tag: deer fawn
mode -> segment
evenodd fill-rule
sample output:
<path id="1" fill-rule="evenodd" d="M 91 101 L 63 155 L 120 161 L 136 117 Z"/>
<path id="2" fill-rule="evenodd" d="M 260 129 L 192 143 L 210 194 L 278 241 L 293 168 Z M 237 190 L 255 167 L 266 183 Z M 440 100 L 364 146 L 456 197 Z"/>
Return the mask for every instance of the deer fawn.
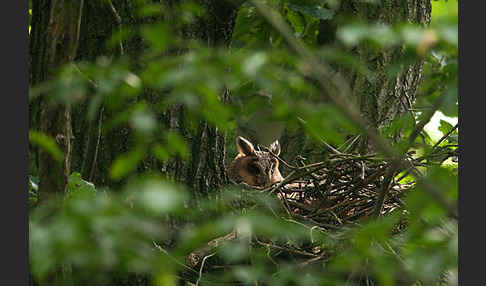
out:
<path id="1" fill-rule="evenodd" d="M 252 143 L 239 135 L 236 140 L 237 149 L 239 153 L 231 163 L 228 168 L 228 175 L 230 179 L 237 183 L 243 182 L 251 186 L 262 187 L 267 187 L 272 184 L 277 183 L 283 180 L 278 168 L 279 163 L 278 160 L 267 151 L 256 151 Z M 280 153 L 280 146 L 278 140 L 275 140 L 269 147 L 271 152 L 278 156 Z"/>

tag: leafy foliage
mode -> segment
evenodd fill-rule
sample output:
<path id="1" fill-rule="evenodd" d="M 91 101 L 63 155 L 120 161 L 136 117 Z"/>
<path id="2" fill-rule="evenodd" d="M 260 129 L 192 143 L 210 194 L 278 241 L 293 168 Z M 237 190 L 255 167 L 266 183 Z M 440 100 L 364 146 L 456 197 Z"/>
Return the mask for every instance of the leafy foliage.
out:
<path id="1" fill-rule="evenodd" d="M 88 195 L 94 195 L 96 194 L 96 190 L 94 184 L 90 182 L 86 181 L 81 178 L 81 174 L 77 172 L 74 172 L 69 176 L 67 193 L 69 197 L 81 196 Z"/>
<path id="2" fill-rule="evenodd" d="M 322 225 L 289 215 L 275 194 L 247 189 L 241 186 L 228 186 L 205 198 L 198 197 L 182 183 L 165 176 L 153 175 L 161 170 L 143 168 L 143 161 L 150 157 L 161 162 L 190 160 L 193 155 L 186 135 L 159 123 L 162 114 L 175 105 L 184 109 L 178 124 L 194 134 L 202 120 L 231 136 L 241 120 L 256 114 L 262 104 L 261 93 L 272 95 L 272 120 L 287 122 L 289 126 L 303 126 L 304 133 L 316 142 L 348 147 L 348 135 L 363 132 L 336 104 L 324 98 L 322 89 L 311 79 L 312 69 L 304 59 L 296 55 L 280 32 L 263 18 L 253 2 L 246 2 L 239 8 L 233 33 L 231 50 L 186 37 L 183 32 L 205 15 L 205 8 L 185 0 L 169 9 L 158 4 L 140 2 L 137 18 L 143 25 L 126 27 L 106 42 L 112 47 L 135 38 L 146 45 L 135 61 L 124 53 L 120 58 L 100 57 L 94 61 L 78 62 L 62 67 L 53 80 L 31 88 L 31 101 L 45 93 L 50 93 L 53 101 L 86 106 L 86 120 L 93 122 L 102 105 L 111 116 L 103 124 L 103 133 L 123 127 L 129 129 L 130 149 L 120 152 L 110 165 L 108 179 L 119 183 L 119 188 L 96 187 L 81 177 L 80 170 L 74 170 L 69 178 L 67 200 L 37 203 L 37 173 L 29 177 L 30 271 L 37 281 L 46 281 L 61 268 L 67 274 L 63 279 L 94 285 L 105 283 L 121 273 L 147 275 L 154 285 L 176 285 L 178 280 L 186 280 L 198 285 L 268 285 L 344 285 L 348 283 L 371 283 L 379 285 L 438 285 L 446 279 L 451 286 L 457 284 L 457 222 L 447 206 L 457 204 L 457 151 L 458 131 L 449 123 L 442 120 L 438 129 L 445 138 L 439 143 L 421 129 L 417 137 L 412 137 L 422 120 L 427 120 L 428 110 L 438 111 L 457 118 L 457 14 L 449 15 L 439 5 L 454 5 L 433 2 L 437 14 L 428 28 L 406 22 L 391 25 L 379 22 L 340 20 L 334 45 L 319 45 L 320 22 L 338 19 L 335 1 L 265 1 L 273 12 L 281 16 L 297 40 L 323 61 L 357 70 L 372 81 L 374 74 L 352 51 L 361 44 L 378 51 L 400 46 L 405 52 L 398 64 L 403 65 L 418 60 L 423 60 L 422 81 L 412 107 L 378 132 L 414 166 L 402 166 L 392 179 L 394 184 L 405 183 L 411 186 L 404 197 L 395 198 L 402 206 L 383 217 L 365 217 L 350 224 Z M 53 139 L 32 129 L 29 134 L 30 143 L 44 149 L 60 161 L 64 156 Z M 231 92 L 232 102 L 224 102 L 221 95 L 227 87 Z M 380 160 L 394 162 L 385 154 L 379 154 Z M 234 151 L 233 140 L 228 140 L 227 150 Z M 391 66 L 390 77 L 397 72 Z M 214 247 L 207 251 L 209 241 Z M 217 243 L 213 239 L 226 237 Z"/>

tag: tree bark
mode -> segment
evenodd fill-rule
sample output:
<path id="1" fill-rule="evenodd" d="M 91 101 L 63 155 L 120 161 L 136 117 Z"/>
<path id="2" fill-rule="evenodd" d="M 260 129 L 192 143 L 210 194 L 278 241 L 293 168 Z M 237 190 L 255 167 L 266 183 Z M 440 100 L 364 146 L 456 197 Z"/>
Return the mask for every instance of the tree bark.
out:
<path id="1" fill-rule="evenodd" d="M 190 155 L 188 160 L 177 159 L 162 163 L 160 168 L 176 181 L 181 182 L 189 187 L 197 202 L 198 198 L 217 195 L 217 190 L 228 182 L 225 169 L 226 134 L 201 118 L 192 123 L 197 128 L 188 128 L 185 115 L 186 111 L 184 106 L 174 105 L 163 114 L 164 121 L 168 130 L 177 132 L 185 138 L 190 148 Z M 198 1 L 206 10 L 208 16 L 199 19 L 183 32 L 186 37 L 198 39 L 212 47 L 220 46 L 230 48 L 234 25 L 239 7 L 230 1 Z M 221 91 L 220 101 L 227 103 L 230 99 L 230 91 L 226 89 Z"/>
<path id="2" fill-rule="evenodd" d="M 388 74 L 389 68 L 404 56 L 405 52 L 401 46 L 377 52 L 370 49 L 363 44 L 358 46 L 355 52 L 358 58 L 367 64 L 368 68 L 374 72 L 374 79 L 369 79 L 362 75 L 358 75 L 356 71 L 342 71 L 351 83 L 354 95 L 360 103 L 362 115 L 376 128 L 381 128 L 390 122 L 400 114 L 408 112 L 415 99 L 422 72 L 423 60 L 419 60 L 413 64 L 402 66 L 399 73 L 391 78 Z M 345 1 L 339 13 L 351 14 L 355 17 L 365 18 L 370 21 L 393 25 L 400 22 L 405 22 L 419 24 L 426 27 L 430 22 L 431 5 L 430 0 L 405 0 L 401 1 L 391 0 L 383 0 L 380 5 L 374 4 L 368 4 L 358 1 Z"/>
<path id="3" fill-rule="evenodd" d="M 217 128 L 200 119 L 196 122 L 187 123 L 185 106 L 179 105 L 173 105 L 159 116 L 160 123 L 164 125 L 165 130 L 176 132 L 185 138 L 190 150 L 190 154 L 187 160 L 176 158 L 162 163 L 152 155 L 143 160 L 139 169 L 141 171 L 149 169 L 158 170 L 175 181 L 183 183 L 188 186 L 196 197 L 205 196 L 227 182 L 225 170 L 225 155 L 226 135 Z M 105 185 L 116 187 L 118 184 L 109 180 L 107 176 L 111 164 L 115 158 L 129 149 L 132 142 L 128 139 L 131 133 L 128 128 L 120 127 L 108 133 L 99 130 L 103 127 L 104 118 L 109 119 L 111 115 L 109 110 L 105 110 L 100 121 L 100 113 L 97 119 L 91 122 L 85 118 L 86 110 L 86 104 L 75 107 L 73 125 L 76 143 L 73 152 L 73 169 L 80 170 L 84 179 L 92 178 L 95 185 Z M 229 1 L 200 1 L 201 5 L 207 9 L 206 17 L 200 18 L 193 24 L 184 28 L 181 33 L 184 37 L 198 39 L 211 46 L 224 46 L 229 48 L 238 8 Z M 103 54 L 109 57 L 118 51 L 107 49 L 105 45 L 106 39 L 118 29 L 118 22 L 109 6 L 98 3 L 85 2 L 85 14 L 81 31 L 80 50 L 78 56 L 79 60 L 94 60 Z M 143 20 L 136 19 L 136 5 L 129 0 L 112 1 L 114 8 L 121 19 L 123 25 L 140 25 Z M 123 50 L 134 63 L 146 47 L 139 37 L 135 37 L 129 41 L 123 43 Z M 165 94 L 146 89 L 140 98 L 155 105 Z M 225 101 L 229 100 L 229 90 L 221 90 L 221 100 Z M 168 1 L 164 3 L 169 7 L 173 1 Z M 171 21 L 169 17 L 163 21 Z M 97 147 L 98 155 L 94 155 Z"/>
<path id="4" fill-rule="evenodd" d="M 350 83 L 354 97 L 359 105 L 362 116 L 370 123 L 372 128 L 380 129 L 386 126 L 400 115 L 408 112 L 416 98 L 422 72 L 423 60 L 418 60 L 412 64 L 401 66 L 399 72 L 391 78 L 388 72 L 389 68 L 400 60 L 405 54 L 404 48 L 399 46 L 380 51 L 372 50 L 365 44 L 361 44 L 351 51 L 359 60 L 366 64 L 369 70 L 373 72 L 373 78 L 368 78 L 354 70 L 341 67 L 335 67 Z M 372 4 L 356 0 L 344 1 L 336 12 L 336 17 L 343 15 L 391 25 L 401 22 L 415 23 L 424 26 L 428 26 L 430 22 L 431 5 L 430 0 L 384 0 L 377 4 Z M 282 143 L 282 157 L 291 161 L 298 155 L 304 156 L 311 162 L 323 160 L 323 154 L 329 151 L 325 145 L 319 142 L 315 142 L 305 135 L 301 128 L 296 131 L 286 129 L 281 139 Z M 339 26 L 336 21 L 321 21 L 318 41 L 321 45 L 336 44 L 335 33 Z M 366 137 L 361 137 L 357 142 L 355 151 L 366 153 L 373 150 Z"/>
<path id="5" fill-rule="evenodd" d="M 51 78 L 61 66 L 74 60 L 76 54 L 79 36 L 79 30 L 82 12 L 83 1 L 51 0 L 33 1 L 32 31 L 30 45 L 31 68 L 30 73 L 30 84 L 35 85 Z M 71 127 L 71 109 L 68 103 L 60 103 L 53 100 L 52 95 L 44 94 L 31 104 L 32 115 L 31 128 L 38 128 L 42 132 L 54 138 L 64 152 L 65 156 L 62 163 L 58 162 L 44 150 L 38 150 L 39 195 L 39 201 L 43 201 L 52 194 L 60 194 L 65 193 L 70 169 L 71 139 L 72 134 Z"/>

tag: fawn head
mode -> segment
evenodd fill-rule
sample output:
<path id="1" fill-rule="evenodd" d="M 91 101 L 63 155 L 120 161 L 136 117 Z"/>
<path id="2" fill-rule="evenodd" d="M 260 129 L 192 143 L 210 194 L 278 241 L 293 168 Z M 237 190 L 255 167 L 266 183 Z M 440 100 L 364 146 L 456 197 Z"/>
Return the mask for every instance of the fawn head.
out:
<path id="1" fill-rule="evenodd" d="M 278 160 L 267 151 L 259 151 L 255 150 L 253 144 L 239 135 L 236 139 L 236 144 L 238 152 L 239 153 L 231 163 L 228 169 L 228 175 L 230 179 L 238 183 L 243 182 L 251 186 L 265 187 L 283 180 L 278 168 L 279 164 Z M 280 146 L 278 140 L 276 140 L 269 146 L 269 150 L 277 156 L 280 154 Z"/>

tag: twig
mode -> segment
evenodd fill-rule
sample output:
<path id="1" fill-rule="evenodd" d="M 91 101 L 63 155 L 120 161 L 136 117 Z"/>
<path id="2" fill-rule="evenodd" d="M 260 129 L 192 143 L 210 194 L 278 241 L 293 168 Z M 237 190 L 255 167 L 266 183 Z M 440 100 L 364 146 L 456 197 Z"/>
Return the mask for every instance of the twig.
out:
<path id="1" fill-rule="evenodd" d="M 298 175 L 293 178 L 291 178 L 292 175 L 296 173 L 297 170 L 292 171 L 283 181 L 274 187 L 270 187 L 264 190 L 265 191 L 266 191 L 270 190 L 270 194 L 272 193 L 283 185 L 286 184 L 290 183 L 298 179 L 317 171 L 321 169 L 324 162 L 320 162 L 318 163 L 309 165 L 309 166 L 313 165 L 313 166 L 317 165 L 319 167 Z M 297 169 L 300 170 L 301 168 Z"/>
<path id="2" fill-rule="evenodd" d="M 423 190 L 424 190 L 434 197 L 442 206 L 446 208 L 449 213 L 450 216 L 456 219 L 458 219 L 457 205 L 451 204 L 434 185 L 431 184 L 424 178 L 416 174 L 414 174 L 416 171 L 412 169 L 412 174 L 418 178 L 417 180 L 419 184 L 423 185 Z"/>
<path id="3" fill-rule="evenodd" d="M 261 14 L 282 36 L 289 45 L 303 60 L 309 67 L 312 76 L 317 82 L 325 93 L 346 116 L 355 125 L 366 134 L 366 137 L 370 139 L 375 147 L 394 161 L 398 159 L 402 160 L 402 155 L 392 148 L 388 141 L 383 138 L 375 129 L 370 128 L 371 124 L 364 118 L 360 114 L 359 110 L 355 104 L 350 101 L 352 93 L 351 88 L 347 82 L 339 73 L 333 72 L 329 65 L 322 60 L 318 58 L 296 39 L 294 34 L 289 26 L 278 13 L 274 13 L 260 0 L 251 0 L 259 14 Z M 413 141 L 423 128 L 422 124 L 426 124 L 424 119 L 416 127 L 409 141 Z M 424 177 L 417 175 L 417 179 L 427 181 Z M 428 182 L 425 186 L 432 186 Z M 427 190 L 433 193 L 434 189 Z M 443 205 L 448 208 L 451 206 Z M 439 202 L 443 204 L 444 200 Z"/>
<path id="4" fill-rule="evenodd" d="M 215 255 L 217 253 L 215 252 L 211 254 L 206 256 L 203 258 L 199 272 L 199 276 L 196 282 L 196 286 L 198 286 L 199 282 L 202 277 L 202 272 L 206 259 L 207 259 Z"/>
<path id="5" fill-rule="evenodd" d="M 409 137 L 408 147 L 405 150 L 406 153 L 412 145 L 418 135 L 420 134 L 425 126 L 431 119 L 442 103 L 444 101 L 445 97 L 445 93 L 442 93 L 434 102 L 431 109 L 427 111 L 424 115 L 423 119 L 417 124 L 412 132 Z"/>
<path id="6" fill-rule="evenodd" d="M 93 156 L 92 164 L 90 173 L 88 181 L 90 181 L 91 182 L 93 178 L 94 172 L 96 165 L 99 148 L 102 130 L 102 119 L 104 108 L 104 104 L 101 108 L 99 117 L 98 126 L 98 133 L 97 140 L 95 148 L 95 152 Z"/>
<path id="7" fill-rule="evenodd" d="M 453 132 L 458 128 L 458 123 L 450 130 L 438 141 L 437 142 L 432 148 L 433 149 L 435 148 L 443 141 Z"/>
<path id="8" fill-rule="evenodd" d="M 319 256 L 312 258 L 297 265 L 299 266 L 296 267 L 303 267 L 314 262 L 321 260 L 325 258 L 326 258 L 327 255 L 324 253 Z"/>
<path id="9" fill-rule="evenodd" d="M 373 213 L 373 217 L 378 217 L 381 213 L 381 209 L 382 209 L 385 198 L 389 191 L 391 182 L 400 165 L 399 161 L 395 161 L 393 162 L 392 162 L 388 169 L 383 182 L 382 187 L 379 193 Z"/>
<path id="10" fill-rule="evenodd" d="M 267 152 L 271 154 L 271 155 L 282 163 L 287 167 L 293 170 L 298 169 L 298 167 L 293 166 L 288 163 L 284 160 L 282 159 L 271 151 L 268 147 L 264 146 L 263 145 L 263 149 Z"/>
<path id="11" fill-rule="evenodd" d="M 120 31 L 120 35 L 121 37 L 122 23 L 122 19 L 117 11 L 114 6 L 111 0 L 108 0 L 109 5 L 114 16 L 118 25 L 119 31 Z M 119 45 L 120 47 L 120 54 L 122 55 L 124 54 L 124 50 L 123 45 L 121 38 L 120 39 Z"/>
<path id="12" fill-rule="evenodd" d="M 282 204 L 283 203 L 284 208 L 289 216 L 291 216 L 290 209 L 286 196 L 280 189 L 278 189 L 282 199 L 281 200 Z"/>
<path id="13" fill-rule="evenodd" d="M 334 153 L 337 154 L 341 154 L 343 153 L 333 147 L 323 140 L 321 138 L 321 142 L 323 142 L 326 146 L 330 150 Z"/>
<path id="14" fill-rule="evenodd" d="M 297 254 L 305 256 L 316 257 L 317 257 L 317 255 L 303 251 L 298 250 L 290 248 L 286 248 L 278 245 L 264 242 L 261 241 L 256 238 L 256 242 L 261 245 L 264 246 L 273 248 L 277 249 L 291 252 Z"/>
<path id="15" fill-rule="evenodd" d="M 267 250 L 266 254 L 270 261 L 277 267 L 279 266 L 278 263 L 275 262 L 271 256 L 270 253 L 271 250 L 270 247 L 267 246 L 267 248 L 266 246 Z"/>
<path id="16" fill-rule="evenodd" d="M 297 172 L 294 170 L 283 180 L 281 181 L 283 182 L 278 183 L 276 186 L 267 188 L 262 191 L 265 192 L 271 190 L 270 193 L 272 193 L 277 189 L 281 187 L 281 186 L 290 182 L 290 178 Z"/>
<path id="17" fill-rule="evenodd" d="M 77 64 L 76 63 L 72 63 L 73 68 L 83 77 L 90 83 L 93 88 L 97 89 L 99 86 L 97 82 L 96 82 L 87 75 L 81 71 Z"/>
<path id="18" fill-rule="evenodd" d="M 188 270 L 192 272 L 197 273 L 197 271 L 196 271 L 190 267 L 183 263 L 178 260 L 170 255 L 168 251 L 164 249 L 154 241 L 152 241 L 154 246 L 159 250 L 165 254 L 172 260 L 177 264 Z"/>
<path id="19" fill-rule="evenodd" d="M 257 10 L 283 37 L 289 45 L 305 62 L 309 66 L 313 77 L 319 84 L 322 89 L 326 92 L 326 96 L 332 100 L 350 120 L 364 132 L 373 142 L 376 147 L 384 152 L 388 156 L 393 158 L 397 155 L 395 150 L 391 148 L 387 141 L 378 134 L 376 130 L 372 129 L 366 119 L 361 116 L 358 107 L 350 101 L 352 93 L 350 86 L 346 81 L 339 73 L 333 72 L 329 65 L 314 55 L 296 39 L 291 29 L 281 16 L 274 13 L 261 1 L 257 0 L 251 0 Z M 326 78 L 329 82 L 325 82 Z"/>
<path id="20" fill-rule="evenodd" d="M 349 138 L 342 144 L 336 149 L 341 150 L 344 148 L 345 151 L 347 147 L 348 149 L 351 144 L 352 146 L 352 143 L 361 135 L 355 135 L 357 136 L 353 136 Z"/>

